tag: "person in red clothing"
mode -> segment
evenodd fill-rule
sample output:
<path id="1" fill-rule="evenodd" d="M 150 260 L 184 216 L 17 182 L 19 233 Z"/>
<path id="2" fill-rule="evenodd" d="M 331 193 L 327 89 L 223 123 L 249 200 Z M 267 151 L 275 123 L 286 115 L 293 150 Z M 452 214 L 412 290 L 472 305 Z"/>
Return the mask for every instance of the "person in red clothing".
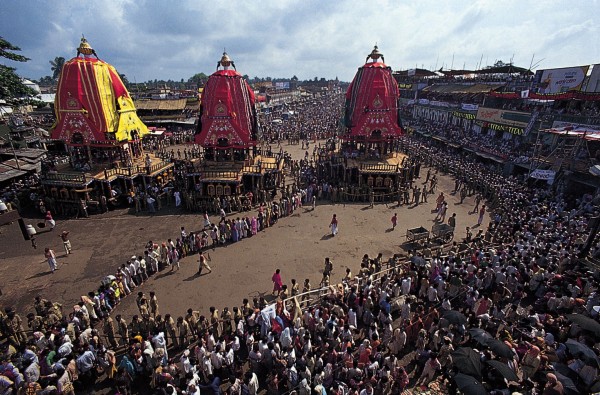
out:
<path id="1" fill-rule="evenodd" d="M 485 213 L 486 213 L 486 206 L 484 205 L 483 204 L 479 212 L 478 223 L 478 225 L 481 225 L 483 221 Z"/>
<path id="2" fill-rule="evenodd" d="M 338 223 L 336 215 L 334 213 L 332 219 L 330 223 L 331 232 L 332 236 L 335 236 L 338 232 Z"/>
<path id="3" fill-rule="evenodd" d="M 276 269 L 276 270 L 272 277 L 273 286 L 273 290 L 272 294 L 274 294 L 277 292 L 278 297 L 282 289 L 283 284 L 280 273 L 280 269 Z"/>
<path id="4" fill-rule="evenodd" d="M 46 213 L 45 217 L 45 221 L 46 225 L 50 227 L 50 230 L 53 230 L 56 224 L 55 220 L 54 220 L 50 211 L 48 210 Z"/>

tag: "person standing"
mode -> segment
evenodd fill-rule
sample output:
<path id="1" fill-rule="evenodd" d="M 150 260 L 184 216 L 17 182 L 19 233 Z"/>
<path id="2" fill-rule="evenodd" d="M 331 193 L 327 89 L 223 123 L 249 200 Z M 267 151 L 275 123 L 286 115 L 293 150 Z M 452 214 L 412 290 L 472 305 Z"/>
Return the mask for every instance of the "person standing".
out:
<path id="1" fill-rule="evenodd" d="M 154 206 L 155 200 L 151 195 L 149 195 L 146 197 L 146 201 L 148 209 L 150 213 L 155 213 L 156 211 Z"/>
<path id="2" fill-rule="evenodd" d="M 394 230 L 397 224 L 397 213 L 396 213 L 392 216 L 391 220 L 392 226 L 392 230 Z"/>
<path id="3" fill-rule="evenodd" d="M 68 236 L 70 232 L 65 230 L 63 230 L 59 237 L 62 239 L 65 252 L 66 255 L 71 254 L 72 252 L 71 244 Z"/>
<path id="4" fill-rule="evenodd" d="M 154 319 L 158 314 L 159 316 L 159 306 L 158 302 L 157 297 L 154 291 L 149 292 L 150 297 L 149 304 L 149 310 L 150 314 Z"/>
<path id="5" fill-rule="evenodd" d="M 209 228 L 211 228 L 211 224 L 208 213 L 206 211 L 204 214 L 204 229 Z"/>
<path id="6" fill-rule="evenodd" d="M 56 225 L 56 223 L 52 216 L 51 211 L 48 210 L 46 213 L 45 218 L 45 224 L 50 227 L 50 230 L 53 230 Z"/>
<path id="7" fill-rule="evenodd" d="M 418 187 L 417 186 L 414 193 L 415 199 L 415 206 L 418 206 L 420 204 L 421 196 L 421 189 Z"/>
<path id="8" fill-rule="evenodd" d="M 456 213 L 453 213 L 451 217 L 448 220 L 448 225 L 454 228 L 456 227 Z"/>
<path id="9" fill-rule="evenodd" d="M 479 209 L 478 225 L 481 225 L 483 221 L 485 213 L 486 213 L 486 206 L 484 205 L 483 204 L 480 210 Z"/>
<path id="10" fill-rule="evenodd" d="M 475 205 L 473 209 L 472 213 L 476 213 L 478 211 L 480 202 L 481 202 L 482 198 L 481 194 L 477 194 L 477 195 L 475 199 Z"/>
<path id="11" fill-rule="evenodd" d="M 58 269 L 55 252 L 47 246 L 45 249 L 45 258 L 46 258 L 50 268 L 51 272 L 54 273 L 54 271 Z"/>
<path id="12" fill-rule="evenodd" d="M 333 214 L 332 221 L 331 219 L 330 226 L 332 236 L 335 236 L 338 232 L 338 221 L 336 215 L 337 214 Z"/>
<path id="13" fill-rule="evenodd" d="M 282 289 L 283 284 L 280 273 L 280 269 L 276 269 L 276 270 L 272 277 L 273 287 L 272 295 L 273 294 L 274 296 L 276 291 L 278 297 Z"/>
<path id="14" fill-rule="evenodd" d="M 181 205 L 181 193 L 179 191 L 175 191 L 174 194 L 175 202 L 175 206 L 178 207 Z"/>

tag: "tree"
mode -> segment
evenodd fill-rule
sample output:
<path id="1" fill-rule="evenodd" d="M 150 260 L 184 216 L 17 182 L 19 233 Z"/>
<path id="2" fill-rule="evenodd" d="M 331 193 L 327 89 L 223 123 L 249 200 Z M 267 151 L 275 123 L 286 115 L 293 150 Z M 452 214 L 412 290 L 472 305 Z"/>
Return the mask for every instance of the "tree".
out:
<path id="1" fill-rule="evenodd" d="M 129 84 L 130 84 L 128 79 L 127 79 L 126 75 L 121 73 L 120 75 L 119 73 L 119 76 L 121 80 L 125 86 L 129 86 Z"/>
<path id="2" fill-rule="evenodd" d="M 25 96 L 34 95 L 35 93 L 32 89 L 24 85 L 21 78 L 15 73 L 16 69 L 5 65 L 0 65 L 0 98 L 9 102 L 11 102 L 18 98 Z M 9 42 L 5 40 L 0 35 L 0 58 L 5 58 L 14 61 L 21 62 L 25 62 L 29 60 L 27 57 L 14 53 L 14 51 L 20 51 L 19 47 L 13 45 Z"/>
<path id="3" fill-rule="evenodd" d="M 6 58 L 13 61 L 21 62 L 25 62 L 31 59 L 22 55 L 13 53 L 13 51 L 18 51 L 22 50 L 18 47 L 13 45 L 9 42 L 5 40 L 1 35 L 0 38 L 0 58 Z"/>
<path id="4" fill-rule="evenodd" d="M 55 59 L 50 61 L 49 62 L 51 66 L 51 71 L 53 72 L 52 77 L 56 81 L 60 75 L 60 74 L 65 63 L 65 58 L 63 57 L 55 57 Z"/>
<path id="5" fill-rule="evenodd" d="M 295 74 L 291 79 L 291 81 L 293 81 L 297 82 L 298 80 L 298 78 Z"/>
<path id="6" fill-rule="evenodd" d="M 198 73 L 188 79 L 188 83 L 190 83 L 203 84 L 208 78 L 208 77 L 205 73 L 201 72 L 199 73 Z"/>

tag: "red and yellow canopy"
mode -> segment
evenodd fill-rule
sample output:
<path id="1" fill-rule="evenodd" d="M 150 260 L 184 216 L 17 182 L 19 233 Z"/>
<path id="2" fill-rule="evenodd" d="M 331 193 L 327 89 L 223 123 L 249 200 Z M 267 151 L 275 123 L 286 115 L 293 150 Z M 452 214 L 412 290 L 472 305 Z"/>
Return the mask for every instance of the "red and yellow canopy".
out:
<path id="1" fill-rule="evenodd" d="M 87 52 L 93 51 L 82 38 L 82 44 L 78 51 L 83 57 L 78 56 L 65 63 L 60 74 L 55 102 L 56 123 L 52 132 L 52 138 L 62 140 L 69 144 L 81 144 L 88 145 L 93 142 L 114 141 L 127 141 L 137 139 L 148 133 L 148 127 L 138 118 L 132 99 L 114 67 L 100 59 L 90 57 Z"/>

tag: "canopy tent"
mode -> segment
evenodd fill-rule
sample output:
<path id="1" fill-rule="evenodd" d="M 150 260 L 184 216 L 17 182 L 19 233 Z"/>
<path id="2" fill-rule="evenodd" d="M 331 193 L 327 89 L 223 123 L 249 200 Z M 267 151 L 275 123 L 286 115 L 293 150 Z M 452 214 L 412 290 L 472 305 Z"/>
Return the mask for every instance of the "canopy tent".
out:
<path id="1" fill-rule="evenodd" d="M 195 138 L 196 142 L 204 147 L 223 148 L 246 148 L 256 145 L 255 137 L 257 133 L 258 126 L 255 108 L 255 96 L 253 91 L 237 70 L 229 69 L 229 65 L 234 65 L 225 52 L 218 65 L 223 65 L 224 69 L 218 70 L 209 77 L 202 93 L 201 99 L 200 118 L 198 124 L 198 133 Z"/>
<path id="2" fill-rule="evenodd" d="M 398 113 L 399 88 L 392 74 L 391 68 L 384 63 L 377 60 L 382 56 L 376 46 L 367 59 L 372 59 L 359 68 L 346 94 L 345 117 L 344 121 L 349 133 L 345 138 L 350 139 L 358 138 L 380 140 L 396 138 L 403 134 Z"/>
<path id="3" fill-rule="evenodd" d="M 138 117 L 132 100 L 126 88 L 114 67 L 100 59 L 89 56 L 95 53 L 83 37 L 78 51 L 78 55 L 65 63 L 60 74 L 55 101 L 56 122 L 52 134 L 52 138 L 62 140 L 68 143 L 89 145 L 93 142 L 109 140 L 125 141 L 137 139 L 148 133 L 147 127 Z M 79 58 L 80 53 L 85 56 Z"/>

